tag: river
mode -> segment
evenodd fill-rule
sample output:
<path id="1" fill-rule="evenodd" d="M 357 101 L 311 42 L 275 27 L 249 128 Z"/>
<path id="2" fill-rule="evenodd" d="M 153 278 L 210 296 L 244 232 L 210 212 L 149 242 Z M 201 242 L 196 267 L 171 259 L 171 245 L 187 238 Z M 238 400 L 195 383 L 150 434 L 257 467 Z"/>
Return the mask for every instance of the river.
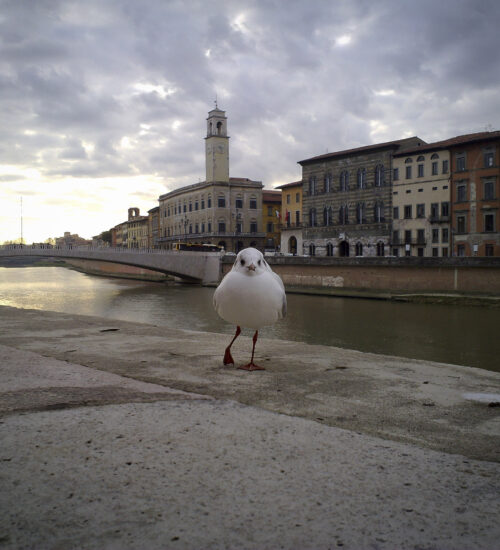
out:
<path id="1" fill-rule="evenodd" d="M 404 303 L 388 301 L 288 294 L 288 316 L 274 326 L 263 329 L 260 333 L 261 337 L 275 338 L 354 349 L 362 351 L 471 366 L 500 372 L 500 310 L 486 307 Z M 151 283 L 88 275 L 62 267 L 32 267 L 0 268 L 0 305 L 47 310 L 87 315 L 194 330 L 233 334 L 234 328 L 218 317 L 212 306 L 213 288 L 179 284 Z"/>

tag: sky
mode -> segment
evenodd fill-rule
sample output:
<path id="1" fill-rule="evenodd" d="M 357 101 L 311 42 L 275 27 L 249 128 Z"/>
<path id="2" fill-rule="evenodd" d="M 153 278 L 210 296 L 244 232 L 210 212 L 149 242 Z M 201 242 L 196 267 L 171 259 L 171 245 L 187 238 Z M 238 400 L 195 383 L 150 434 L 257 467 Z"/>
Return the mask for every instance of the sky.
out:
<path id="1" fill-rule="evenodd" d="M 417 135 L 428 143 L 463 134 L 500 129 L 500 1 L 494 0 L 252 0 L 0 0 L 0 243 L 24 237 L 26 242 L 40 242 L 68 231 L 89 238 L 126 220 L 128 207 L 139 207 L 142 215 L 155 206 L 161 194 L 205 179 L 204 153 L 207 115 L 216 102 L 227 114 L 230 139 L 230 175 L 262 181 L 266 189 L 301 179 L 300 160 L 330 152 Z"/>

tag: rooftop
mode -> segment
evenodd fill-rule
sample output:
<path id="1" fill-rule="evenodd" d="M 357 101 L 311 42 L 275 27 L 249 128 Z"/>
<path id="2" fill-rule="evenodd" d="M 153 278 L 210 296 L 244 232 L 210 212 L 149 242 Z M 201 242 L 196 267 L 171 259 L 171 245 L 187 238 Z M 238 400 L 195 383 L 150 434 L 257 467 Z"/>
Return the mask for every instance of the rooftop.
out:
<path id="1" fill-rule="evenodd" d="M 428 144 L 426 144 L 416 148 L 412 148 L 395 154 L 394 156 L 402 156 L 413 153 L 443 149 L 455 146 L 493 139 L 500 139 L 500 131 L 492 131 L 490 132 L 483 132 L 460 135 L 444 140 Z"/>

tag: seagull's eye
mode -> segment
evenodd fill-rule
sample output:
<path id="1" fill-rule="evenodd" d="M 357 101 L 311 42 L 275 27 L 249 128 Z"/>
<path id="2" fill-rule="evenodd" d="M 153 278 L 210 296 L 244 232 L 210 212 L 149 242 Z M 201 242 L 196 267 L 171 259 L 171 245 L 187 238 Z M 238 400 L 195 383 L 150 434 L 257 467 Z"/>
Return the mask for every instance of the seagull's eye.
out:
<path id="1" fill-rule="evenodd" d="M 260 266 L 262 262 L 261 261 L 260 259 L 258 262 L 259 267 Z"/>
<path id="2" fill-rule="evenodd" d="M 240 262 L 243 267 L 245 264 L 245 260 L 243 259 L 241 259 Z"/>

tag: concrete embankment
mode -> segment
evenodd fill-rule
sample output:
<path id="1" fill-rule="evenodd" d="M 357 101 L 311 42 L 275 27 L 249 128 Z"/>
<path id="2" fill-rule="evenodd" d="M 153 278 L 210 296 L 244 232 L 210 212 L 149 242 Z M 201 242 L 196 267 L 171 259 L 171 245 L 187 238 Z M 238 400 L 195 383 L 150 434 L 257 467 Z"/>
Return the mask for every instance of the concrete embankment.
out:
<path id="1" fill-rule="evenodd" d="M 0 494 L 0 548 L 383 548 L 495 548 L 499 538 L 500 408 L 466 399 L 463 394 L 499 394 L 500 374 L 469 368 L 261 338 L 257 348 L 257 360 L 268 370 L 250 373 L 223 366 L 221 358 L 230 336 L 179 330 L 91 317 L 0 307 L 0 470 L 3 488 Z M 252 341 L 242 336 L 235 343 L 233 354 L 238 363 L 248 360 Z"/>

